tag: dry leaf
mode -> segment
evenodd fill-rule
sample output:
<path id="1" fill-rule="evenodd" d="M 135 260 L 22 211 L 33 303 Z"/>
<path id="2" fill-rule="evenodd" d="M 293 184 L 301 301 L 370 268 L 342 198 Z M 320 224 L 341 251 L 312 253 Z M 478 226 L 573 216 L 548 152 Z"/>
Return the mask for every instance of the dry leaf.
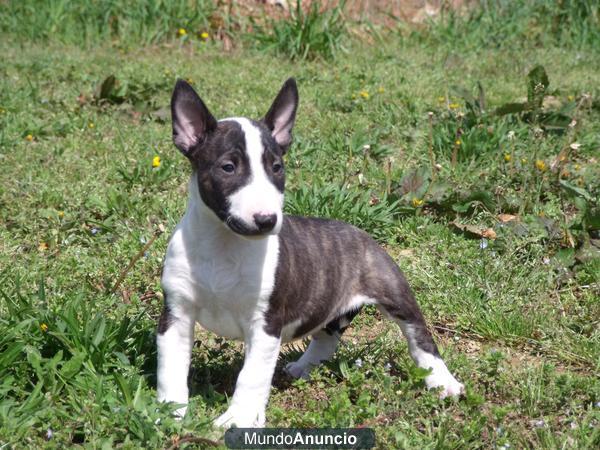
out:
<path id="1" fill-rule="evenodd" d="M 233 48 L 233 42 L 231 38 L 227 35 L 225 34 L 222 39 L 223 45 L 223 51 L 229 53 L 227 52 L 231 52 Z"/>
<path id="2" fill-rule="evenodd" d="M 482 236 L 489 239 L 496 239 L 497 235 L 495 231 L 491 228 L 488 228 L 482 231 Z"/>
<path id="3" fill-rule="evenodd" d="M 130 300 L 131 296 L 131 292 L 127 290 L 123 289 L 122 291 L 121 289 L 121 295 L 124 303 L 126 304 L 130 304 L 131 302 Z"/>
<path id="4" fill-rule="evenodd" d="M 498 217 L 499 221 L 503 223 L 506 223 L 518 219 L 518 216 L 510 214 L 499 214 Z"/>
<path id="5" fill-rule="evenodd" d="M 496 232 L 491 228 L 484 228 L 480 226 L 467 224 L 463 224 L 455 220 L 450 224 L 453 226 L 467 235 L 467 236 L 477 238 L 481 238 L 496 239 Z"/>

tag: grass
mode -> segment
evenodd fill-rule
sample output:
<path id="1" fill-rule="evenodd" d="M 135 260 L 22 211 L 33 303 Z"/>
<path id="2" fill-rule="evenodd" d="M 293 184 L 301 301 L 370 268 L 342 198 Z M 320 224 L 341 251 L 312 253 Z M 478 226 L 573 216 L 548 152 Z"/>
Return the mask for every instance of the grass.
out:
<path id="1" fill-rule="evenodd" d="M 494 1 L 480 0 L 476 7 L 466 12 L 442 7 L 442 24 L 422 34 L 421 38 L 442 44 L 449 44 L 471 49 L 485 47 L 489 48 L 534 47 L 553 45 L 576 48 L 593 48 L 600 38 L 600 1 L 590 0 L 580 2 L 565 0 L 520 0 L 516 2 L 507 0 Z"/>
<path id="2" fill-rule="evenodd" d="M 319 57 L 327 59 L 333 58 L 336 53 L 344 48 L 342 43 L 345 33 L 345 23 L 343 13 L 344 1 L 323 11 L 319 2 L 312 2 L 305 11 L 299 2 L 291 11 L 289 18 L 282 20 L 269 20 L 266 25 L 254 24 L 254 29 L 250 38 L 258 48 L 269 51 L 274 50 L 281 55 L 295 59 L 314 59 Z"/>
<path id="3" fill-rule="evenodd" d="M 161 308 L 159 278 L 168 236 L 184 211 L 189 167 L 172 144 L 170 125 L 164 112 L 176 77 L 190 78 L 217 117 L 234 114 L 261 117 L 284 78 L 294 74 L 300 87 L 301 102 L 294 144 L 287 156 L 287 212 L 342 218 L 365 228 L 383 244 L 407 275 L 451 369 L 468 387 L 464 400 L 441 402 L 423 388 L 423 374 L 415 370 L 399 331 L 370 309 L 356 319 L 337 354 L 308 381 L 290 381 L 280 368 L 299 355 L 300 344 L 283 349 L 267 414 L 271 426 L 368 426 L 375 429 L 378 448 L 597 448 L 600 442 L 600 373 L 598 219 L 600 57 L 591 42 L 562 36 L 587 27 L 590 15 L 555 35 L 548 21 L 535 30 L 541 38 L 530 44 L 520 39 L 531 8 L 549 7 L 547 2 L 522 2 L 510 10 L 489 8 L 481 15 L 508 14 L 504 44 L 487 40 L 486 21 L 469 18 L 430 26 L 417 32 L 391 31 L 375 46 L 344 38 L 348 53 L 338 52 L 333 60 L 292 61 L 267 51 L 237 49 L 232 59 L 213 41 L 198 45 L 193 36 L 174 38 L 179 28 L 192 26 L 165 16 L 157 45 L 152 31 L 142 31 L 139 45 L 115 34 L 113 44 L 82 46 L 65 27 L 54 35 L 33 35 L 38 16 L 0 14 L 1 21 L 27 19 L 16 36 L 4 24 L 0 50 L 0 357 L 0 447 L 163 448 L 186 436 L 220 438 L 209 422 L 225 409 L 242 362 L 240 345 L 199 330 L 191 375 L 192 397 L 188 415 L 181 423 L 168 418 L 171 406 L 155 403 L 155 324 Z M 118 277 L 149 241 L 149 245 L 113 293 Z M 462 30 L 459 37 L 443 37 L 449 26 Z M 142 20 L 136 15 L 131 26 L 142 30 Z M 160 156 L 160 167 L 153 168 L 154 156 Z M 543 65 L 549 81 L 536 69 Z"/>
<path id="4" fill-rule="evenodd" d="M 188 31 L 192 33 L 201 33 L 210 27 L 211 15 L 214 10 L 214 2 L 207 0 L 155 0 L 147 1 L 99 0 L 89 3 L 82 3 L 75 0 L 63 0 L 54 2 L 18 1 L 9 0 L 0 4 L 0 31 L 5 34 L 28 40 L 40 41 L 53 40 L 78 46 L 91 47 L 112 42 L 125 47 L 130 45 L 149 44 L 177 36 L 186 38 Z"/>

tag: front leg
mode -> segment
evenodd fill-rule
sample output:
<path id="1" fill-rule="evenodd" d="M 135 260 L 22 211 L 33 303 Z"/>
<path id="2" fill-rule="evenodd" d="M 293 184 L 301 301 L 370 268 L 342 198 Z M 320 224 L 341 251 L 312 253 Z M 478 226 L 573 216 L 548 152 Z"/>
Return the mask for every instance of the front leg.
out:
<path id="1" fill-rule="evenodd" d="M 216 426 L 229 427 L 235 424 L 238 427 L 262 427 L 265 423 L 265 411 L 269 396 L 272 379 L 280 349 L 281 336 L 271 336 L 264 331 L 262 323 L 256 324 L 245 339 L 245 358 L 243 367 L 238 377 L 232 401 L 227 411 L 214 421 Z"/>
<path id="2" fill-rule="evenodd" d="M 157 395 L 159 401 L 173 402 L 178 404 L 187 405 L 188 401 L 188 391 L 187 380 L 194 338 L 194 327 L 196 319 L 196 309 L 182 301 L 177 303 L 176 298 L 165 294 L 165 304 L 163 312 L 159 320 L 157 338 L 158 361 L 157 376 Z M 182 406 L 175 411 L 176 416 L 182 418 L 185 414 L 187 406 Z"/>

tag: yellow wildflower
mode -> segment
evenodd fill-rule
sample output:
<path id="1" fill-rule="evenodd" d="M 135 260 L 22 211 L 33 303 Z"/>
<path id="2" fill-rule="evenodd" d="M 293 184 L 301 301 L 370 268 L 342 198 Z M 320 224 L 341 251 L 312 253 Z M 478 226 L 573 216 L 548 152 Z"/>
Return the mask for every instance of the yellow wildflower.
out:
<path id="1" fill-rule="evenodd" d="M 33 141 L 33 136 L 30 134 L 28 134 L 25 138 L 26 140 L 30 142 Z"/>
<path id="2" fill-rule="evenodd" d="M 48 330 L 48 325 L 46 323 L 42 323 L 41 325 L 40 323 L 40 328 L 42 332 L 47 332 Z"/>
<path id="3" fill-rule="evenodd" d="M 57 213 L 59 218 L 63 218 L 65 214 L 64 215 L 64 211 L 58 211 L 58 213 Z"/>
<path id="4" fill-rule="evenodd" d="M 381 94 L 385 92 L 385 89 L 381 86 L 380 86 L 377 91 L 380 95 Z"/>
<path id="5" fill-rule="evenodd" d="M 40 242 L 38 246 L 38 250 L 41 252 L 43 252 L 47 250 L 48 248 L 48 244 L 45 242 Z"/>
<path id="6" fill-rule="evenodd" d="M 441 103 L 443 103 L 445 101 L 445 97 L 441 96 L 438 97 L 438 102 Z"/>
<path id="7" fill-rule="evenodd" d="M 90 122 L 88 125 L 89 128 L 92 129 L 96 126 L 95 125 L 93 122 Z"/>
<path id="8" fill-rule="evenodd" d="M 581 166 L 579 164 L 575 164 L 574 167 L 574 168 L 576 171 L 580 170 Z"/>
<path id="9" fill-rule="evenodd" d="M 201 39 L 206 40 L 209 38 L 209 33 L 205 31 L 201 33 L 200 36 Z"/>
<path id="10" fill-rule="evenodd" d="M 522 158 L 521 161 L 522 164 L 524 165 L 528 163 L 528 160 L 526 158 Z"/>
<path id="11" fill-rule="evenodd" d="M 179 28 L 178 31 L 178 35 L 182 37 L 186 35 L 187 35 L 187 33 L 186 29 L 182 28 Z"/>
<path id="12" fill-rule="evenodd" d="M 192 78 L 190 77 L 191 78 L 187 78 L 186 80 L 189 84 L 193 84 L 193 82 L 194 82 Z"/>
<path id="13" fill-rule="evenodd" d="M 161 165 L 161 160 L 160 156 L 157 155 L 156 157 L 155 155 L 152 161 L 152 167 L 155 168 L 159 168 Z"/>
<path id="14" fill-rule="evenodd" d="M 460 146 L 462 143 L 463 142 L 459 139 L 458 138 L 455 142 L 455 145 Z"/>
<path id="15" fill-rule="evenodd" d="M 461 106 L 457 103 L 451 103 L 448 105 L 450 109 L 457 109 Z"/>
<path id="16" fill-rule="evenodd" d="M 415 198 L 412 199 L 412 204 L 415 208 L 418 207 L 419 207 L 425 202 L 421 199 L 419 199 L 415 197 Z"/>
<path id="17" fill-rule="evenodd" d="M 364 99 L 368 99 L 369 97 L 369 93 L 367 92 L 369 91 L 363 90 L 359 92 L 359 95 Z"/>
<path id="18" fill-rule="evenodd" d="M 575 95 L 568 95 L 568 99 L 569 101 L 573 101 L 575 97 L 573 96 Z"/>
<path id="19" fill-rule="evenodd" d="M 537 159 L 535 163 L 535 166 L 538 170 L 542 172 L 546 170 L 547 168 L 546 163 L 542 160 Z"/>
<path id="20" fill-rule="evenodd" d="M 506 162 L 510 162 L 512 158 L 511 154 L 507 153 L 504 156 L 505 163 Z"/>

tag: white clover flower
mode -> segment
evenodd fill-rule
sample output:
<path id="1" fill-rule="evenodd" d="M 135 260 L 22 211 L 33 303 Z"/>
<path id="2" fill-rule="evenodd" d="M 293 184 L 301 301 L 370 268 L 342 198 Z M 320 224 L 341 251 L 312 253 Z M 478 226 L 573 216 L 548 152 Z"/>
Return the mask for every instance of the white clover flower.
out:
<path id="1" fill-rule="evenodd" d="M 533 425 L 537 428 L 543 428 L 545 425 L 545 421 L 542 419 L 538 420 L 534 420 L 533 422 Z"/>

